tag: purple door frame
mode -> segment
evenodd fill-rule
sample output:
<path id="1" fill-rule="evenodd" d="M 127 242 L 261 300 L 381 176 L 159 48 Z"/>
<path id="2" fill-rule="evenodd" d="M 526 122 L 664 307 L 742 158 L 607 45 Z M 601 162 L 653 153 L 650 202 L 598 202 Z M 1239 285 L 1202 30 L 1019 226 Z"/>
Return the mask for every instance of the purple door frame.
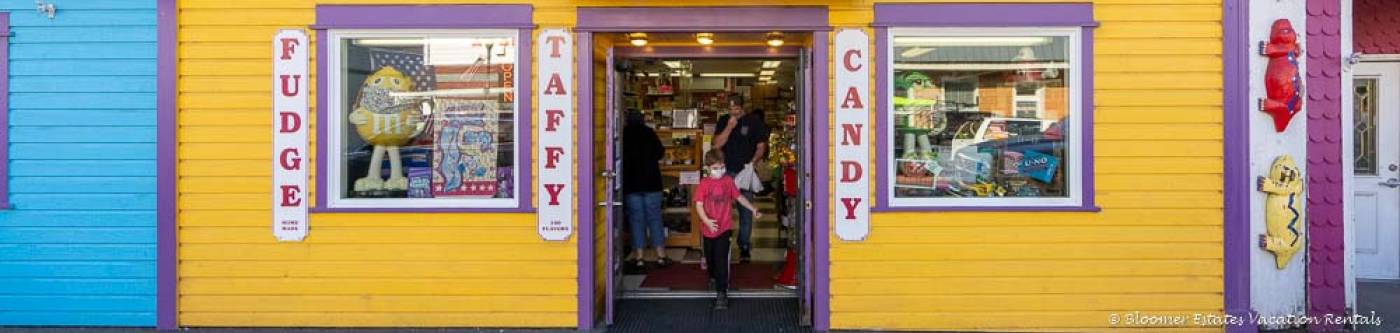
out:
<path id="1" fill-rule="evenodd" d="M 798 31 L 811 33 L 813 38 L 813 77 L 826 77 L 828 54 L 827 40 L 830 29 L 827 9 L 819 7 L 596 7 L 578 9 L 576 30 L 577 34 L 578 101 L 581 110 L 588 110 L 593 104 L 593 32 L 722 31 Z M 813 314 L 813 328 L 822 332 L 829 329 L 829 281 L 826 274 L 829 264 L 827 214 L 819 213 L 811 220 L 811 224 L 824 227 L 813 228 L 814 250 L 811 256 L 814 279 L 809 280 L 813 295 L 811 302 Z M 579 214 L 579 257 L 579 330 L 591 329 L 596 317 L 593 313 L 593 262 L 585 259 L 594 255 L 592 231 L 594 227 L 593 213 Z M 619 48 L 616 56 L 653 57 L 663 56 L 706 57 L 756 57 L 797 56 L 796 48 L 780 48 L 776 53 L 763 48 L 688 48 L 653 47 L 649 48 Z M 591 141 L 594 116 L 579 117 L 580 153 L 580 199 L 581 207 L 593 207 L 596 201 L 592 165 L 596 153 Z M 829 115 L 827 101 L 829 85 L 825 80 L 814 80 L 810 86 L 815 94 L 810 115 Z M 826 149 L 811 149 L 812 161 L 824 162 L 828 160 Z M 825 181 L 816 183 L 813 197 L 822 197 L 828 190 Z M 828 139 L 826 131 L 813 131 L 812 142 L 824 142 Z M 813 175 L 827 174 L 827 163 L 815 163 Z M 826 128 L 827 116 L 816 116 L 814 129 Z M 816 200 L 814 211 L 827 212 L 825 200 Z M 612 293 L 608 287 L 605 311 L 611 311 Z M 605 258 L 605 269 L 610 269 L 613 260 L 610 255 Z"/>

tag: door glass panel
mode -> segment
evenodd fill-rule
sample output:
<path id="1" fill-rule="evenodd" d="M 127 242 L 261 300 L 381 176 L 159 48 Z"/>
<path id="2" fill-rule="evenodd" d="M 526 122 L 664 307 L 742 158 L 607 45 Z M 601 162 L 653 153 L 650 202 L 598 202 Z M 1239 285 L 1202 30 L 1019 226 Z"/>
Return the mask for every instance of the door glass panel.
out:
<path id="1" fill-rule="evenodd" d="M 1356 175 L 1377 175 L 1377 99 L 1376 88 L 1379 80 L 1372 78 L 1367 79 L 1359 79 L 1355 80 L 1354 97 L 1354 160 L 1355 164 L 1354 169 Z"/>

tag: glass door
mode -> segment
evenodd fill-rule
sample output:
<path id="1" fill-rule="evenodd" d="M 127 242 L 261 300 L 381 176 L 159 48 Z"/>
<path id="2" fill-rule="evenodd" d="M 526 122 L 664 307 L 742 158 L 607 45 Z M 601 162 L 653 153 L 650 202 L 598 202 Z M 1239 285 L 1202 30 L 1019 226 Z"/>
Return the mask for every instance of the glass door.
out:
<path id="1" fill-rule="evenodd" d="M 811 107 L 816 101 L 812 101 L 812 78 L 811 49 L 803 49 L 799 54 L 795 73 L 796 90 L 800 96 L 795 97 L 798 121 L 796 140 L 802 148 L 797 150 L 799 155 L 797 159 L 797 183 L 798 189 L 795 207 L 791 207 L 789 211 L 795 211 L 795 226 L 798 254 L 798 272 L 799 312 L 800 324 L 809 327 L 812 323 L 811 301 L 813 296 L 810 284 L 812 276 L 810 271 L 811 263 L 812 243 L 810 238 L 813 233 L 810 225 L 812 210 L 810 191 L 813 187 L 811 149 L 816 148 L 811 143 L 810 133 L 813 125 Z"/>
<path id="2" fill-rule="evenodd" d="M 607 223 L 605 239 L 607 251 L 606 257 L 607 279 L 605 291 L 605 321 L 609 326 L 615 321 L 615 304 L 621 291 L 624 261 L 619 259 L 625 255 L 624 242 L 617 240 L 623 229 L 623 213 L 621 179 L 622 166 L 621 145 L 621 130 L 625 114 L 617 109 L 622 105 L 618 100 L 622 83 L 614 67 L 613 50 L 609 48 L 606 55 L 605 82 L 605 154 L 606 200 L 602 204 L 607 205 L 605 214 Z"/>

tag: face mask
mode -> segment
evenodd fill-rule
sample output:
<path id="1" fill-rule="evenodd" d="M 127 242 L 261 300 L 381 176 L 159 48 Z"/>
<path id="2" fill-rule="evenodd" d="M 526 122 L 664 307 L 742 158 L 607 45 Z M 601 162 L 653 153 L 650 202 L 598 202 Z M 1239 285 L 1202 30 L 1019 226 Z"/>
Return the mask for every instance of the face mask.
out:
<path id="1" fill-rule="evenodd" d="M 725 172 L 725 168 L 723 167 L 712 167 L 707 169 L 711 178 L 720 178 L 724 176 Z"/>

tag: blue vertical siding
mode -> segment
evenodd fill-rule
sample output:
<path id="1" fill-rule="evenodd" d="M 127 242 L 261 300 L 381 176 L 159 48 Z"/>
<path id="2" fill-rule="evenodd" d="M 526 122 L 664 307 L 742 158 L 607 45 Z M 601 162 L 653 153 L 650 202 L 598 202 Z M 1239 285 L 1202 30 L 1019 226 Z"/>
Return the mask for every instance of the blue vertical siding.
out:
<path id="1" fill-rule="evenodd" d="M 57 1 L 58 15 L 51 20 L 34 12 L 33 1 L 0 0 L 0 11 L 10 11 L 12 35 L 10 46 L 9 175 L 12 210 L 0 211 L 0 325 L 155 326 L 156 257 L 155 194 L 156 5 L 154 0 L 97 0 Z"/>

